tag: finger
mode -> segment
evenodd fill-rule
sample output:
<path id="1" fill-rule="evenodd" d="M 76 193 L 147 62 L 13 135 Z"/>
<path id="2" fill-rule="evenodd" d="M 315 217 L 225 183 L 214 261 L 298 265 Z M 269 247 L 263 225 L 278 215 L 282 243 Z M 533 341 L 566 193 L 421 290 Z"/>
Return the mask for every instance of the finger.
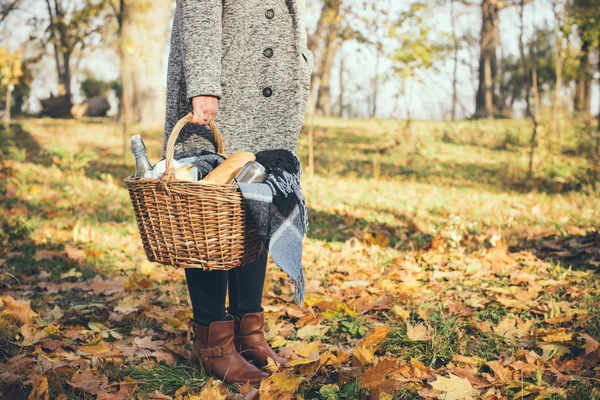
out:
<path id="1" fill-rule="evenodd" d="M 201 110 L 195 110 L 193 114 L 192 124 L 203 124 L 203 121 L 205 113 Z"/>
<path id="2" fill-rule="evenodd" d="M 208 125 L 213 119 L 213 115 L 210 113 L 205 113 L 205 114 L 202 119 L 202 124 L 204 125 Z"/>
<path id="3" fill-rule="evenodd" d="M 199 124 L 202 125 L 208 125 L 212 117 L 210 113 L 204 112 L 206 113 L 203 113 L 199 120 Z"/>

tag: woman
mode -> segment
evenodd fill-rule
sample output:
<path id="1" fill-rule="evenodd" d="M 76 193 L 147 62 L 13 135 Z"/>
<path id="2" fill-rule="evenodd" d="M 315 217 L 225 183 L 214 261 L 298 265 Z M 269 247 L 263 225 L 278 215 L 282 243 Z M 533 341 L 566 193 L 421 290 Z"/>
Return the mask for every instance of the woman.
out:
<path id="1" fill-rule="evenodd" d="M 212 136 L 206 125 L 214 118 L 222 136 L 228 153 L 282 149 L 295 153 L 308 98 L 313 61 L 311 53 L 307 50 L 303 0 L 178 0 L 174 21 L 168 72 L 165 141 L 177 121 L 192 110 L 194 115 L 193 124 L 186 126 L 180 135 L 175 150 L 176 157 L 192 150 L 204 149 L 214 151 Z M 261 304 L 267 259 L 266 250 L 255 262 L 227 271 L 204 271 L 200 269 L 185 269 L 194 316 L 191 322 L 195 336 L 191 360 L 203 366 L 207 372 L 228 383 L 259 382 L 269 375 L 260 369 L 266 365 L 269 357 L 283 365 L 286 361 L 275 354 L 264 339 L 264 318 Z M 225 300 L 229 285 L 229 307 L 226 313 Z"/>

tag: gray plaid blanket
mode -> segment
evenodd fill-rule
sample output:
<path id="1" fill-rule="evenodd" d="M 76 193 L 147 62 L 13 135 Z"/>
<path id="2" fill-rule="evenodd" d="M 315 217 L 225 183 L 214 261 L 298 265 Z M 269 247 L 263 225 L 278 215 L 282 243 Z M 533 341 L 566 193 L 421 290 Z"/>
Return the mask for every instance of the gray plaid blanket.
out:
<path id="1" fill-rule="evenodd" d="M 257 224 L 258 233 L 264 244 L 268 249 L 274 262 L 285 272 L 295 284 L 295 297 L 297 304 L 301 305 L 304 298 L 304 276 L 302 264 L 302 245 L 305 234 L 308 229 L 308 221 L 305 200 L 300 188 L 300 178 L 301 170 L 299 161 L 292 153 L 282 150 L 270 150 L 257 153 L 256 158 L 269 172 L 265 183 L 257 184 L 239 184 L 241 192 L 246 201 L 250 215 L 254 218 Z"/>

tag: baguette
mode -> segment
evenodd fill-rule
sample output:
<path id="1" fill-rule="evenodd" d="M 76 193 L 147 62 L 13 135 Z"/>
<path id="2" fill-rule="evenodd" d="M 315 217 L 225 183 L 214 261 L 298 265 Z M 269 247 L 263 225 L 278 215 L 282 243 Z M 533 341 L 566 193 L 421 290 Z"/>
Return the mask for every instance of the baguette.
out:
<path id="1" fill-rule="evenodd" d="M 255 155 L 249 152 L 239 152 L 229 157 L 225 161 L 210 172 L 201 182 L 217 184 L 226 184 L 230 182 L 248 162 L 256 161 Z"/>

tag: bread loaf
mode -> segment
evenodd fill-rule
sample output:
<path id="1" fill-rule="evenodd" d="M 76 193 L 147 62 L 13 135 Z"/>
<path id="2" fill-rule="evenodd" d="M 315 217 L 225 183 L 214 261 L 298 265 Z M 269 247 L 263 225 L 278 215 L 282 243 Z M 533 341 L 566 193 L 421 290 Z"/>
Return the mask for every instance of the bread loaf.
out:
<path id="1" fill-rule="evenodd" d="M 251 152 L 239 152 L 229 157 L 221 164 L 209 173 L 202 181 L 206 183 L 223 184 L 229 183 L 245 165 L 249 162 L 255 161 L 256 157 Z"/>

